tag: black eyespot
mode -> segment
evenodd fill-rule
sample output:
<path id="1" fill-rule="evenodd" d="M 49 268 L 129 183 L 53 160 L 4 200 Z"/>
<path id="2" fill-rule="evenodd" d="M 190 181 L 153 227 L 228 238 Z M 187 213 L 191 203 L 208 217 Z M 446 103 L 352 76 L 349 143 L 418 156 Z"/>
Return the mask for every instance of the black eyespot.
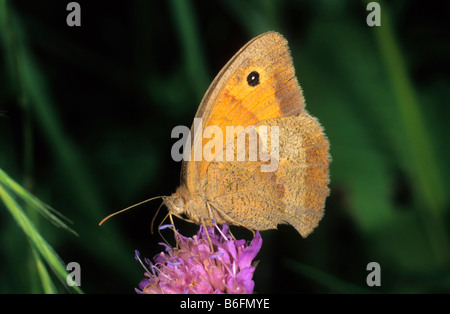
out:
<path id="1" fill-rule="evenodd" d="M 259 85 L 260 83 L 259 77 L 259 73 L 255 71 L 253 71 L 248 75 L 247 80 L 248 84 L 253 87 Z"/>

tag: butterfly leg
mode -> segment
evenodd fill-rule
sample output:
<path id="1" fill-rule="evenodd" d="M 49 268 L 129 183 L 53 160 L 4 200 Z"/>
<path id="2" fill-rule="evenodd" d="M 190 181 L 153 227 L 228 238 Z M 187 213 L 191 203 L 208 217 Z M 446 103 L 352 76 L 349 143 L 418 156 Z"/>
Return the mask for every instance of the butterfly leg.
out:
<path id="1" fill-rule="evenodd" d="M 202 225 L 205 230 L 205 232 L 207 236 L 210 246 L 211 250 L 211 252 L 214 252 L 213 244 L 211 239 L 209 233 L 206 222 L 203 219 L 202 221 Z"/>
<path id="2" fill-rule="evenodd" d="M 168 213 L 164 219 L 165 220 L 169 215 L 169 218 L 173 227 L 174 235 L 176 242 L 176 248 L 180 248 L 178 246 L 178 233 L 174 224 L 174 223 L 173 219 L 172 214 Z M 160 234 L 162 237 L 161 233 Z M 158 229 L 160 229 L 159 227 Z M 161 228 L 161 225 L 160 226 Z M 167 241 L 166 242 L 167 244 Z"/>

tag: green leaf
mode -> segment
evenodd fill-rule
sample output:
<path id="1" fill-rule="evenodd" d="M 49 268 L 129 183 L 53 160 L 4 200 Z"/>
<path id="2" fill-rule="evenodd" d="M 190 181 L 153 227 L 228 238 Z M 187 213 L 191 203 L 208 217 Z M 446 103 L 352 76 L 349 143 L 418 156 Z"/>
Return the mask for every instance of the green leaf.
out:
<path id="1" fill-rule="evenodd" d="M 314 268 L 292 260 L 288 259 L 284 261 L 285 266 L 293 271 L 298 274 L 322 285 L 328 288 L 333 292 L 344 293 L 372 293 L 372 291 L 347 282 L 327 273 Z"/>

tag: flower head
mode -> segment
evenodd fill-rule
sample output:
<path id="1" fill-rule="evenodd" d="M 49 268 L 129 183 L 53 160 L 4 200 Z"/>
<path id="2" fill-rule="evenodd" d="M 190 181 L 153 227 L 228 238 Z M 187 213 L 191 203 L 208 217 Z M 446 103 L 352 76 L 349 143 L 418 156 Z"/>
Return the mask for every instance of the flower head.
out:
<path id="1" fill-rule="evenodd" d="M 161 243 L 165 248 L 165 252 L 160 253 L 154 257 L 154 264 L 145 258 L 149 270 L 139 258 L 139 252 L 136 250 L 136 257 L 146 270 L 145 274 L 146 278 L 140 282 L 137 292 L 147 294 L 172 293 L 180 294 L 185 293 L 203 294 L 222 293 L 253 293 L 254 283 L 252 279 L 255 268 L 252 263 L 262 245 L 262 239 L 258 231 L 248 246 L 245 240 L 233 240 L 228 231 L 228 225 L 219 226 L 207 227 L 200 226 L 199 232 L 191 238 L 183 236 L 176 232 L 177 247 L 173 248 L 165 244 Z"/>

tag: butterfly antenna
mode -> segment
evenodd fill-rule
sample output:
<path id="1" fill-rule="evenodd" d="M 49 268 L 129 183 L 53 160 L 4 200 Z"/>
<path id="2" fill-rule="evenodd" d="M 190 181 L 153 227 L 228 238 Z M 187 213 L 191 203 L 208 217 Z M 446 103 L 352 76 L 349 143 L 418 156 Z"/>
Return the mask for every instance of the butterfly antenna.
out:
<path id="1" fill-rule="evenodd" d="M 124 209 L 118 211 L 109 215 L 102 220 L 100 221 L 99 226 L 100 226 L 107 220 L 112 217 L 116 215 L 124 212 L 130 209 L 138 206 L 153 200 L 158 198 L 162 198 L 165 196 L 157 196 L 143 201 L 128 207 Z"/>

